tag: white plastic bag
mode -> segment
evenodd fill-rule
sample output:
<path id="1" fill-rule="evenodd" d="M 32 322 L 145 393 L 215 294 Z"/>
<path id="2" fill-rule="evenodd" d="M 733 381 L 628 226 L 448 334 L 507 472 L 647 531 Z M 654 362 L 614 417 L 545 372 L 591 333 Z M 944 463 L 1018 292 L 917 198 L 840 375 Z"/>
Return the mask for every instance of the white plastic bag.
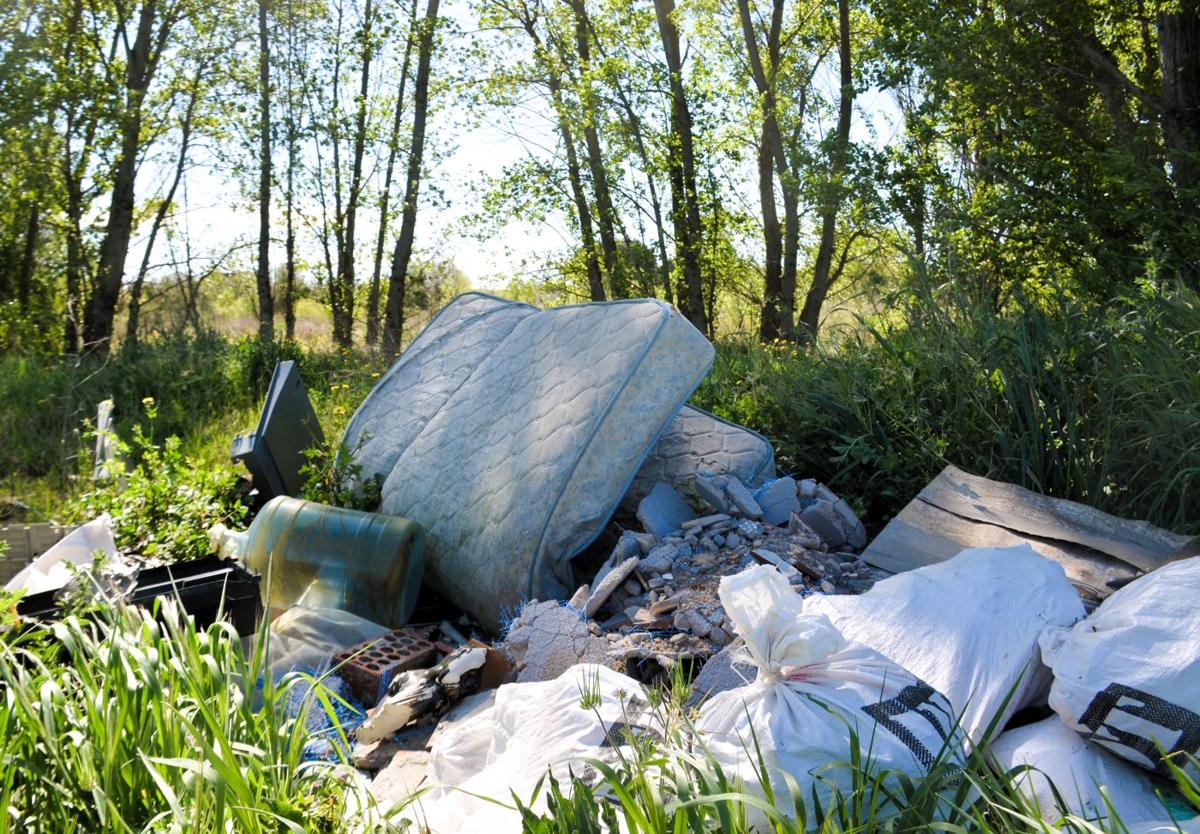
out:
<path id="1" fill-rule="evenodd" d="M 388 632 L 387 628 L 348 612 L 332 608 L 297 606 L 280 615 L 270 626 L 269 649 L 269 666 L 273 675 L 279 677 L 291 671 L 319 674 L 325 671 L 333 655 L 362 641 L 379 638 Z"/>
<path id="2" fill-rule="evenodd" d="M 1054 674 L 1049 704 L 1070 728 L 1140 767 L 1166 772 L 1158 747 L 1175 754 L 1200 755 L 1200 557 L 1169 564 L 1129 584 L 1104 601 L 1092 615 L 1072 628 L 1049 630 L 1042 638 L 1042 653 Z"/>
<path id="3" fill-rule="evenodd" d="M 1130 825 L 1164 819 L 1170 814 L 1155 794 L 1155 786 L 1145 773 L 1089 743 L 1069 728 L 1056 715 L 1040 722 L 1005 732 L 993 741 L 990 750 L 1000 770 L 1005 773 L 1022 766 L 1033 768 L 1017 777 L 1016 784 L 1037 809 L 1044 822 L 1055 824 L 1063 817 L 1053 788 L 1069 813 L 1100 824 L 1107 821 L 1109 802 L 1123 824 Z"/>
<path id="4" fill-rule="evenodd" d="M 801 600 L 776 568 L 758 565 L 721 580 L 719 597 L 759 672 L 754 683 L 720 693 L 702 705 L 696 726 L 703 740 L 728 775 L 738 774 L 749 789 L 760 790 L 756 746 L 761 750 L 779 804 L 785 812 L 793 803 L 782 773 L 788 773 L 796 782 L 800 798 L 808 802 L 814 784 L 825 801 L 831 789 L 826 779 L 846 790 L 851 786 L 851 770 L 829 765 L 851 761 L 852 730 L 872 771 L 901 771 L 916 777 L 925 775 L 944 749 L 956 756 L 962 742 L 953 732 L 954 715 L 945 697 L 883 655 L 845 638 L 825 615 L 804 613 Z"/>
<path id="5" fill-rule="evenodd" d="M 427 769 L 427 778 L 432 784 L 455 785 L 464 781 L 485 767 L 492 740 L 496 697 L 498 690 L 492 689 L 469 696 L 451 708 L 439 722 L 430 740 L 431 751 Z"/>
<path id="6" fill-rule="evenodd" d="M 1082 602 L 1060 566 L 1023 544 L 1012 548 L 966 549 L 950 560 L 886 578 L 861 596 L 814 596 L 805 600 L 804 611 L 827 615 L 846 637 L 874 649 L 945 695 L 961 719 L 961 728 L 977 743 L 993 721 L 1001 729 L 1018 709 L 1043 700 L 1051 676 L 1038 657 L 1038 637 L 1046 627 L 1072 624 L 1084 615 Z"/>
<path id="7" fill-rule="evenodd" d="M 472 833 L 505 834 L 522 830 L 518 813 L 478 797 L 488 797 L 511 804 L 513 792 L 525 802 L 548 770 L 562 783 L 573 774 L 587 781 L 598 780 L 596 772 L 582 760 L 592 758 L 617 763 L 617 750 L 630 734 L 663 734 L 659 715 L 650 706 L 640 683 L 603 666 L 580 664 L 547 682 L 505 684 L 497 690 L 494 704 L 465 719 L 455 731 L 437 739 L 431 752 L 429 774 L 465 776 L 454 786 L 437 786 L 405 810 L 405 816 L 426 826 L 434 834 Z M 479 769 L 467 776 L 469 763 L 446 748 L 470 733 L 491 738 Z M 531 808 L 544 813 L 546 792 L 544 788 Z M 585 692 L 591 697 L 584 705 Z"/>
<path id="8" fill-rule="evenodd" d="M 111 517 L 105 513 L 73 531 L 15 575 L 5 586 L 7 591 L 23 590 L 30 594 L 58 590 L 66 586 L 71 578 L 70 566 L 79 567 L 89 565 L 96 551 L 102 551 L 107 558 L 116 557 L 117 551 L 111 528 Z"/>

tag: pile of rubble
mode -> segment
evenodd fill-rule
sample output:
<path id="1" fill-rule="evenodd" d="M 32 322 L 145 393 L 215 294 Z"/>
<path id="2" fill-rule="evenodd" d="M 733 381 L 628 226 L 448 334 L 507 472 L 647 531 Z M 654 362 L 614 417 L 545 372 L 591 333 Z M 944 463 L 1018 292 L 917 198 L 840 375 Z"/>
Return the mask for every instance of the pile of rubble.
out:
<path id="1" fill-rule="evenodd" d="M 866 542 L 865 529 L 847 503 L 817 481 L 782 477 L 752 491 L 734 476 L 701 474 L 678 490 L 660 481 L 639 504 L 636 517 L 643 530 L 622 532 L 613 551 L 590 583 L 580 586 L 565 606 L 557 601 L 527 603 L 510 625 L 504 645 L 521 681 L 550 679 L 577 662 L 599 662 L 637 677 L 651 677 L 679 660 L 703 660 L 733 640 L 733 627 L 717 596 L 719 581 L 757 563 L 775 566 L 801 596 L 812 593 L 833 594 L 862 593 L 887 573 L 864 563 L 858 554 Z M 637 668 L 651 658 L 658 668 Z"/>
<path id="2" fill-rule="evenodd" d="M 943 473 L 868 548 L 867 532 L 849 504 L 817 480 L 777 477 L 773 449 L 765 437 L 684 404 L 711 361 L 712 346 L 674 311 L 655 301 L 541 310 L 473 293 L 452 302 L 404 353 L 353 418 L 342 443 L 382 486 L 382 514 L 359 513 L 287 497 L 302 454 L 268 429 L 298 413 L 284 394 L 307 406 L 295 368 L 279 367 L 257 435 L 234 443 L 268 502 L 246 534 L 213 530 L 222 554 L 235 557 L 141 570 L 123 595 L 138 605 L 170 592 L 196 617 L 226 615 L 244 636 L 256 635 L 264 604 L 271 619 L 268 673 L 280 679 L 296 670 L 318 676 L 339 704 L 333 717 L 314 707 L 313 686 L 295 686 L 291 706 L 316 732 L 306 754 L 331 759 L 345 752 L 384 803 L 404 800 L 426 779 L 449 817 L 439 831 L 482 830 L 490 804 L 467 811 L 454 786 L 490 795 L 529 788 L 548 770 L 623 741 L 603 721 L 635 721 L 624 698 L 682 668 L 697 706 L 697 730 L 729 773 L 754 781 L 756 771 L 741 773 L 748 738 L 769 739 L 778 766 L 803 779 L 845 752 L 853 725 L 865 739 L 879 731 L 886 763 L 919 777 L 939 747 L 982 743 L 987 727 L 1024 729 L 1012 719 L 1021 705 L 1050 702 L 1036 733 L 996 740 L 1013 764 L 1117 773 L 1110 752 L 1146 770 L 1158 769 L 1157 736 L 1106 736 L 1094 715 L 1129 711 L 1136 719 L 1183 732 L 1175 753 L 1200 754 L 1200 704 L 1165 700 L 1197 688 L 1195 608 L 1178 587 L 1200 588 L 1199 544 L 1107 516 L 1095 517 L 959 473 Z M 8 584 L 33 592 L 21 614 L 51 618 L 73 571 L 99 549 L 117 559 L 108 519 L 101 517 L 43 554 Z M 1086 684 L 1074 668 L 1094 657 L 1119 657 L 1098 626 L 1111 622 L 1156 626 L 1171 611 L 1167 659 L 1140 657 L 1158 634 L 1116 646 L 1134 653 Z M 584 672 L 604 682 L 595 711 L 572 710 Z M 1118 592 L 1086 622 L 1077 590 L 1101 602 L 1136 574 L 1174 563 Z M 1153 796 L 1153 785 L 1130 767 L 1123 807 Z M 806 696 L 772 717 L 766 693 Z M 1075 741 L 1071 757 L 1046 755 Z M 765 685 L 740 690 L 765 669 Z M 789 671 L 820 667 L 822 676 Z"/>

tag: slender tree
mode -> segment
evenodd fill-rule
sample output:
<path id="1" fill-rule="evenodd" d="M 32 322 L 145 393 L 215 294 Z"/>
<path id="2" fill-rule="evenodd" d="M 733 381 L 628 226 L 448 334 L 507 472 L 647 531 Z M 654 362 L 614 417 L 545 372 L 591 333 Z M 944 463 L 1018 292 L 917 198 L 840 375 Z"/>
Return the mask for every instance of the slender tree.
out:
<path id="1" fill-rule="evenodd" d="M 381 269 L 391 210 L 390 199 L 396 158 L 398 154 L 412 50 L 416 29 L 417 3 L 411 0 L 400 78 L 394 106 L 392 127 L 388 140 L 388 152 L 383 190 L 380 199 L 380 208 L 372 278 L 369 290 L 366 323 L 366 340 L 368 345 L 374 347 L 379 343 L 380 317 Z"/>
<path id="2" fill-rule="evenodd" d="M 141 263 L 129 295 L 125 340 L 126 345 L 133 346 L 138 342 L 143 287 L 150 268 L 151 260 L 157 238 L 174 206 L 175 196 L 182 180 L 188 163 L 188 156 L 192 141 L 194 120 L 201 93 L 201 85 L 206 66 L 202 63 L 196 70 L 187 94 L 187 99 L 180 125 L 180 132 L 176 162 L 170 183 L 155 212 L 143 252 Z"/>
<path id="3" fill-rule="evenodd" d="M 403 334 L 405 293 L 409 267 L 413 248 L 428 107 L 430 72 L 438 18 L 439 0 L 428 0 L 418 39 L 418 63 L 414 85 L 413 124 L 409 152 L 400 232 L 392 257 L 382 348 L 385 355 L 394 356 L 399 353 Z"/>
<path id="4" fill-rule="evenodd" d="M 121 22 L 121 33 L 125 48 L 125 69 L 120 118 L 120 145 L 112 181 L 112 191 L 107 224 L 100 250 L 98 270 L 84 322 L 84 343 L 88 350 L 104 353 L 110 349 L 116 308 L 121 289 L 134 219 L 136 174 L 141 151 L 145 100 L 173 30 L 184 12 L 180 5 L 159 8 L 160 0 L 144 0 L 138 13 L 135 35 L 129 39 L 126 20 Z"/>
<path id="5" fill-rule="evenodd" d="M 800 318 L 801 329 L 798 334 L 803 340 L 815 339 L 819 328 L 821 310 L 832 284 L 831 276 L 837 219 L 846 193 L 844 178 L 846 172 L 852 111 L 855 95 L 852 73 L 851 38 L 848 0 L 838 0 L 839 101 L 837 126 L 832 141 L 828 169 L 828 178 L 822 190 L 820 209 L 821 229 L 812 283 L 807 294 Z"/>
<path id="6" fill-rule="evenodd" d="M 269 259 L 270 239 L 270 211 L 272 178 L 271 141 L 272 116 L 271 111 L 270 46 L 268 22 L 268 0 L 257 0 L 258 24 L 259 142 L 259 185 L 258 189 L 259 215 L 259 234 L 257 256 L 256 282 L 258 298 L 258 336 L 261 341 L 268 342 L 274 340 L 274 310 Z"/>
<path id="7" fill-rule="evenodd" d="M 675 12 L 674 0 L 654 0 L 657 21 L 670 79 L 671 137 L 669 162 L 677 256 L 682 265 L 683 291 L 677 294 L 684 314 L 702 333 L 709 330 L 704 304 L 700 260 L 700 248 L 702 244 L 702 227 L 696 181 L 696 168 L 692 120 L 683 79 L 683 60 L 678 29 L 674 20 Z"/>
<path id="8" fill-rule="evenodd" d="M 353 336 L 354 289 L 356 284 L 355 267 L 357 218 L 363 187 L 363 165 L 367 134 L 367 123 L 371 70 L 376 38 L 372 30 L 374 14 L 373 0 L 367 0 L 360 35 L 360 80 L 356 106 L 351 155 L 351 172 L 345 206 L 339 225 L 341 231 L 338 254 L 336 282 L 341 303 L 334 311 L 333 334 L 335 343 L 343 347 L 350 347 Z"/>
<path id="9" fill-rule="evenodd" d="M 597 126 L 599 116 L 596 93 L 593 88 L 591 49 L 592 33 L 585 0 L 566 0 L 572 12 L 575 44 L 580 76 L 579 86 L 584 140 L 590 176 L 593 188 L 605 273 L 610 294 L 615 298 L 627 297 L 629 290 L 617 249 L 617 222 Z"/>

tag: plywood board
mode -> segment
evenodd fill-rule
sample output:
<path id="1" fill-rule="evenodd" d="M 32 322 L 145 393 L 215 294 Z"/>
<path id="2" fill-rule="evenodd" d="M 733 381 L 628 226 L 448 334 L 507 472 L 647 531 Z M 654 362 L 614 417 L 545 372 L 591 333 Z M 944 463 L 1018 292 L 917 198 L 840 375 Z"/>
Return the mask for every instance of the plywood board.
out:
<path id="1" fill-rule="evenodd" d="M 960 517 L 1005 528 L 1014 532 L 1053 541 L 1076 544 L 1116 558 L 1144 571 L 1153 570 L 1166 562 L 1188 539 L 1144 522 L 1119 518 L 1079 503 L 1046 497 L 1019 486 L 997 482 L 971 474 L 949 465 L 917 496 L 920 500 Z"/>
<path id="2" fill-rule="evenodd" d="M 1118 559 L 1069 542 L 1055 541 L 1017 533 L 999 526 L 963 518 L 918 498 L 910 503 L 871 543 L 862 556 L 870 564 L 895 573 L 950 559 L 964 548 L 1016 546 L 1027 543 L 1044 556 L 1061 564 L 1068 577 L 1086 599 L 1099 600 L 1111 593 L 1109 581 L 1131 579 L 1138 571 Z"/>

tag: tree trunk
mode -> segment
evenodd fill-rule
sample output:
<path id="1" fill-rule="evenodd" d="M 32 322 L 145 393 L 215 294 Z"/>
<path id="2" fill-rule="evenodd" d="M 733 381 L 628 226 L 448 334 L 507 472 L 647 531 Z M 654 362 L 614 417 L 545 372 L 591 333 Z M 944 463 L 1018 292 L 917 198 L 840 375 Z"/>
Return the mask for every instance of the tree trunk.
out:
<path id="1" fill-rule="evenodd" d="M 667 249 L 662 205 L 655 180 L 654 170 L 643 134 L 642 123 L 619 76 L 613 80 L 613 88 L 624 110 L 629 126 L 629 130 L 642 167 L 641 169 L 646 177 L 655 229 L 659 260 L 657 267 L 665 301 L 674 304 L 674 295 L 672 290 L 670 261 Z"/>
<path id="2" fill-rule="evenodd" d="M 127 345 L 133 347 L 138 341 L 141 297 L 145 279 L 149 269 L 154 246 L 158 235 L 173 206 L 174 198 L 185 171 L 195 109 L 199 96 L 199 86 L 203 69 L 199 69 L 194 78 L 182 121 L 178 156 L 171 183 L 154 216 L 137 276 L 130 292 L 125 340 Z"/>
<path id="3" fill-rule="evenodd" d="M 758 152 L 759 191 L 762 215 L 765 253 L 764 262 L 764 293 L 759 332 L 760 340 L 765 343 L 777 340 L 781 336 L 780 320 L 782 259 L 783 251 L 781 232 L 775 201 L 774 184 L 774 162 L 765 122 L 761 134 Z"/>
<path id="4" fill-rule="evenodd" d="M 79 321 L 82 303 L 83 271 L 82 216 L 82 200 L 76 183 L 68 178 L 67 185 L 67 241 L 66 274 L 67 291 L 65 303 L 64 342 L 64 352 L 68 354 L 76 354 L 80 348 Z"/>
<path id="5" fill-rule="evenodd" d="M 851 60 L 848 0 L 838 0 L 838 17 L 840 84 L 838 121 L 829 168 L 829 175 L 821 201 L 821 232 L 812 285 L 809 290 L 801 313 L 799 337 L 805 341 L 814 340 L 817 335 L 822 307 L 832 285 L 830 271 L 832 262 L 837 218 L 844 196 L 843 177 L 845 172 L 854 95 Z"/>
<path id="6" fill-rule="evenodd" d="M 800 229 L 800 219 L 798 181 L 793 178 L 792 184 L 782 187 L 784 208 L 783 254 L 781 281 L 780 322 L 780 336 L 787 340 L 794 340 L 796 336 L 795 314 L 798 279 L 798 264 Z"/>
<path id="7" fill-rule="evenodd" d="M 259 79 L 260 131 L 259 188 L 258 194 L 259 208 L 259 232 L 256 279 L 258 300 L 258 337 L 260 341 L 269 342 L 274 340 L 274 310 L 269 259 L 270 226 L 271 173 L 270 55 L 268 29 L 267 0 L 258 0 Z"/>
<path id="8" fill-rule="evenodd" d="M 708 324 L 703 301 L 703 291 L 699 257 L 702 234 L 696 182 L 692 122 L 682 78 L 682 57 L 678 31 L 672 18 L 675 10 L 674 0 L 654 0 L 655 11 L 670 78 L 672 135 L 670 161 L 677 257 L 682 263 L 684 292 L 677 295 L 684 302 L 682 312 L 701 332 L 708 333 Z"/>
<path id="9" fill-rule="evenodd" d="M 590 208 L 583 186 L 580 165 L 566 107 L 562 98 L 561 77 L 556 69 L 553 57 L 548 55 L 535 26 L 536 17 L 520 17 L 521 24 L 533 43 L 535 55 L 542 61 L 546 74 L 546 81 L 566 157 L 568 178 L 580 231 L 581 244 L 585 257 L 585 264 L 590 298 L 593 302 L 604 301 L 606 297 L 603 279 L 596 248 Z"/>
<path id="10" fill-rule="evenodd" d="M 25 233 L 22 255 L 18 276 L 17 289 L 19 307 L 24 316 L 29 313 L 33 274 L 39 228 L 40 211 L 37 203 L 33 203 L 30 207 Z"/>
<path id="11" fill-rule="evenodd" d="M 283 298 L 285 338 L 289 342 L 295 340 L 295 276 L 294 177 L 298 154 L 298 140 L 296 122 L 296 103 L 293 84 L 296 69 L 295 50 L 295 18 L 292 0 L 288 0 L 288 30 L 286 72 L 287 91 L 285 125 L 287 149 L 287 164 L 285 204 L 285 259 L 285 284 Z"/>
<path id="12" fill-rule="evenodd" d="M 596 125 L 595 97 L 591 88 L 590 71 L 590 28 L 584 0 L 567 0 L 573 12 L 576 47 L 580 68 L 583 129 L 589 169 L 595 195 L 597 216 L 606 276 L 611 298 L 628 298 L 629 288 L 616 246 L 616 218 Z"/>
<path id="13" fill-rule="evenodd" d="M 1163 136 L 1168 151 L 1179 206 L 1189 216 L 1194 217 L 1200 205 L 1200 15 L 1194 4 L 1184 3 L 1180 12 L 1159 12 L 1157 22 L 1162 79 L 1163 119 Z"/>
<path id="14" fill-rule="evenodd" d="M 597 255 L 590 208 L 583 188 L 580 167 L 572 133 L 566 121 L 559 98 L 559 87 L 555 82 L 552 86 L 552 94 L 557 102 L 559 127 L 567 158 L 568 180 L 571 188 L 581 234 L 581 243 L 584 251 L 590 298 L 594 302 L 606 301 L 606 295 L 599 260 Z"/>
<path id="15" fill-rule="evenodd" d="M 366 325 L 366 343 L 372 347 L 378 344 L 380 325 L 379 305 L 381 288 L 381 270 L 390 212 L 390 193 L 394 172 L 394 167 L 399 145 L 399 139 L 416 22 L 416 0 L 410 5 L 409 28 L 405 43 L 405 49 L 394 112 L 394 117 L 385 172 L 385 181 L 380 200 L 380 212 L 372 278 L 369 291 Z"/>
<path id="16" fill-rule="evenodd" d="M 121 146 L 113 179 L 111 203 L 96 276 L 85 317 L 83 338 L 85 350 L 107 354 L 112 339 L 115 313 L 120 293 L 132 229 L 135 201 L 135 183 L 139 153 L 144 99 L 161 52 L 152 53 L 152 42 L 164 43 L 171 24 L 164 21 L 156 39 L 154 30 L 157 11 L 157 0 L 146 0 L 140 12 L 138 30 L 132 48 L 127 49 L 125 88 L 126 99 L 121 118 Z"/>
<path id="17" fill-rule="evenodd" d="M 406 281 L 413 248 L 428 105 L 428 90 L 435 31 L 438 18 L 439 0 L 429 0 L 418 42 L 418 65 L 414 85 L 414 113 L 400 234 L 392 257 L 382 348 L 385 355 L 391 358 L 399 354 L 403 334 Z"/>
<path id="18" fill-rule="evenodd" d="M 334 341 L 338 346 L 348 348 L 352 344 L 354 293 L 356 284 L 355 267 L 356 222 L 362 187 L 362 171 L 366 137 L 367 103 L 370 90 L 370 69 L 373 55 L 372 26 L 373 0 L 367 0 L 361 36 L 362 44 L 360 82 L 352 154 L 352 168 L 338 259 L 337 281 L 343 303 L 342 315 L 334 320 Z"/>
<path id="19" fill-rule="evenodd" d="M 86 258 L 82 226 L 86 206 L 83 181 L 89 169 L 98 121 L 95 110 L 86 110 L 78 161 L 72 157 L 72 149 L 79 125 L 80 115 L 77 102 L 68 97 L 64 102 L 62 115 L 65 126 L 63 134 L 62 178 L 66 197 L 67 228 L 66 233 L 66 276 L 67 292 L 65 302 L 64 351 L 70 355 L 80 351 L 80 325 L 84 311 L 85 267 Z M 62 67 L 69 68 L 77 39 L 80 35 L 82 16 L 82 0 L 73 0 L 71 14 L 65 38 Z M 115 34 L 110 43 L 108 58 L 110 65 L 117 52 L 118 40 Z"/>
<path id="20" fill-rule="evenodd" d="M 296 319 L 295 310 L 295 237 L 293 215 L 292 179 L 293 179 L 292 163 L 289 159 L 287 207 L 286 205 L 286 253 L 285 282 L 283 304 L 284 308 L 285 338 L 289 342 L 294 340 Z"/>

